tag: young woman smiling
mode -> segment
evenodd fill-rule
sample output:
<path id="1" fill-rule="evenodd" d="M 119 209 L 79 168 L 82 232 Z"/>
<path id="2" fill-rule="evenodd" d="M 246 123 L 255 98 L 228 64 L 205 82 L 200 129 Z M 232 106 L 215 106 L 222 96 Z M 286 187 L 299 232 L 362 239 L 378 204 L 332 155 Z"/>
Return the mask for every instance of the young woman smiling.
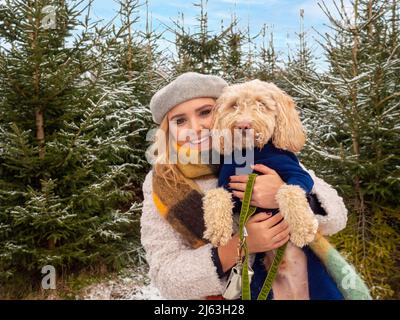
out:
<path id="1" fill-rule="evenodd" d="M 220 297 L 226 284 L 228 272 L 236 263 L 238 239 L 238 220 L 233 225 L 234 234 L 226 245 L 215 248 L 210 243 L 202 242 L 201 236 L 202 226 L 201 205 L 193 206 L 194 201 L 188 201 L 193 194 L 197 195 L 197 202 L 201 200 L 202 193 L 217 187 L 218 174 L 212 171 L 197 172 L 194 166 L 187 170 L 187 166 L 171 163 L 169 146 L 174 145 L 178 148 L 186 147 L 196 152 L 208 150 L 212 144 L 209 130 L 212 124 L 212 113 L 216 100 L 227 84 L 221 77 L 189 72 L 180 76 L 157 92 L 152 98 L 150 106 L 155 123 L 159 124 L 159 130 L 163 135 L 163 139 L 156 139 L 152 148 L 157 150 L 152 169 L 147 175 L 143 184 L 144 199 L 141 220 L 141 241 L 146 253 L 150 278 L 163 297 L 170 299 L 199 299 Z M 251 216 L 246 226 L 248 250 L 254 260 L 255 253 L 276 249 L 288 241 L 290 231 L 287 224 L 279 213 L 272 217 L 267 211 Z M 347 220 L 347 213 L 342 200 L 334 189 L 311 173 L 315 183 L 315 193 L 321 203 L 328 202 L 332 204 L 324 215 L 317 216 L 319 223 L 319 231 L 323 234 L 333 234 L 344 228 Z M 251 205 L 263 208 L 277 208 L 275 197 L 276 193 L 284 183 L 275 171 L 263 165 L 256 165 L 254 169 L 260 173 L 256 179 L 251 199 Z M 233 194 L 242 200 L 247 180 L 247 175 L 231 176 L 231 187 L 235 190 Z M 197 239 L 188 237 L 188 229 L 199 235 Z M 194 186 L 187 192 L 183 186 Z M 179 215 L 183 210 L 187 215 Z"/>

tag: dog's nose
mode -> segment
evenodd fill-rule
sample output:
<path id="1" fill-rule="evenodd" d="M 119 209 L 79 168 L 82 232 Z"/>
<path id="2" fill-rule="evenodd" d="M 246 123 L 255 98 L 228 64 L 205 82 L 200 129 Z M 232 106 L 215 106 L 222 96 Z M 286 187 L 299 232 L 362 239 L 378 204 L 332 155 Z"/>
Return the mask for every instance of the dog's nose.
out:
<path id="1" fill-rule="evenodd" d="M 238 121 L 235 123 L 235 127 L 239 129 L 250 129 L 252 125 L 251 122 L 252 121 Z"/>

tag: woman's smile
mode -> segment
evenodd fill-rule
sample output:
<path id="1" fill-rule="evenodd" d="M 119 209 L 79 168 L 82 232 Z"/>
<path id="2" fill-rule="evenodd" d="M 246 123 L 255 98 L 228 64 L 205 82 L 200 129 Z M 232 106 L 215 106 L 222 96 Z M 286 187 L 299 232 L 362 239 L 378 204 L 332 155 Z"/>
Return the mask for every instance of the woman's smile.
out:
<path id="1" fill-rule="evenodd" d="M 191 146 L 195 146 L 195 147 L 200 145 L 203 142 L 209 140 L 210 136 L 210 134 L 207 134 L 207 135 L 199 139 L 189 141 L 189 142 Z"/>

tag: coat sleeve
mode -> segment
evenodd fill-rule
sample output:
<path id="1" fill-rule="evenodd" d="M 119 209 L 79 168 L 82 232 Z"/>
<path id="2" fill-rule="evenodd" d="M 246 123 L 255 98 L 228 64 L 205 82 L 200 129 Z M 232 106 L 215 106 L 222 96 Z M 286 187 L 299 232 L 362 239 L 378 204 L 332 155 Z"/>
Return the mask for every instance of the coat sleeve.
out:
<path id="1" fill-rule="evenodd" d="M 167 299 L 203 299 L 209 295 L 218 295 L 222 293 L 226 280 L 220 278 L 212 256 L 212 244 L 207 244 L 195 249 L 188 246 L 184 241 L 180 234 L 173 229 L 158 213 L 152 199 L 152 170 L 147 175 L 143 184 L 143 192 L 144 198 L 141 218 L 140 222 L 141 226 L 141 242 L 146 254 L 146 259 L 149 265 L 149 275 L 150 279 L 160 292 L 163 297 Z"/>
<path id="2" fill-rule="evenodd" d="M 347 216 L 348 212 L 345 206 L 343 199 L 338 194 L 336 190 L 330 185 L 320 178 L 316 176 L 313 170 L 306 170 L 311 176 L 314 181 L 314 185 L 311 192 L 315 193 L 322 207 L 325 211 L 327 215 L 315 215 L 319 223 L 319 231 L 324 235 L 332 235 L 340 231 L 346 227 L 347 221 Z"/>
<path id="3" fill-rule="evenodd" d="M 300 186 L 303 190 L 307 193 L 311 192 L 314 183 L 312 178 L 308 172 L 301 167 L 298 159 L 292 152 L 279 150 L 272 152 L 269 157 L 254 162 L 257 163 L 261 163 L 273 169 L 278 172 L 281 177 L 287 184 Z"/>

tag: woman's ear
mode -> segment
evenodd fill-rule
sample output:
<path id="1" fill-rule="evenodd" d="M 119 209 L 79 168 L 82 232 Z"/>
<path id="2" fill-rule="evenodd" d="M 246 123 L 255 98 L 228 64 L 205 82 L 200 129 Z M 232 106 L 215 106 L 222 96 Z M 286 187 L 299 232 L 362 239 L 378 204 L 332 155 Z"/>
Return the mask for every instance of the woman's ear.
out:
<path id="1" fill-rule="evenodd" d="M 272 139 L 274 145 L 278 148 L 293 152 L 297 152 L 301 150 L 305 144 L 306 136 L 297 110 L 296 109 L 296 105 L 292 98 L 284 92 L 279 89 L 279 91 L 272 93 L 277 104 L 276 113 L 276 123 Z"/>

